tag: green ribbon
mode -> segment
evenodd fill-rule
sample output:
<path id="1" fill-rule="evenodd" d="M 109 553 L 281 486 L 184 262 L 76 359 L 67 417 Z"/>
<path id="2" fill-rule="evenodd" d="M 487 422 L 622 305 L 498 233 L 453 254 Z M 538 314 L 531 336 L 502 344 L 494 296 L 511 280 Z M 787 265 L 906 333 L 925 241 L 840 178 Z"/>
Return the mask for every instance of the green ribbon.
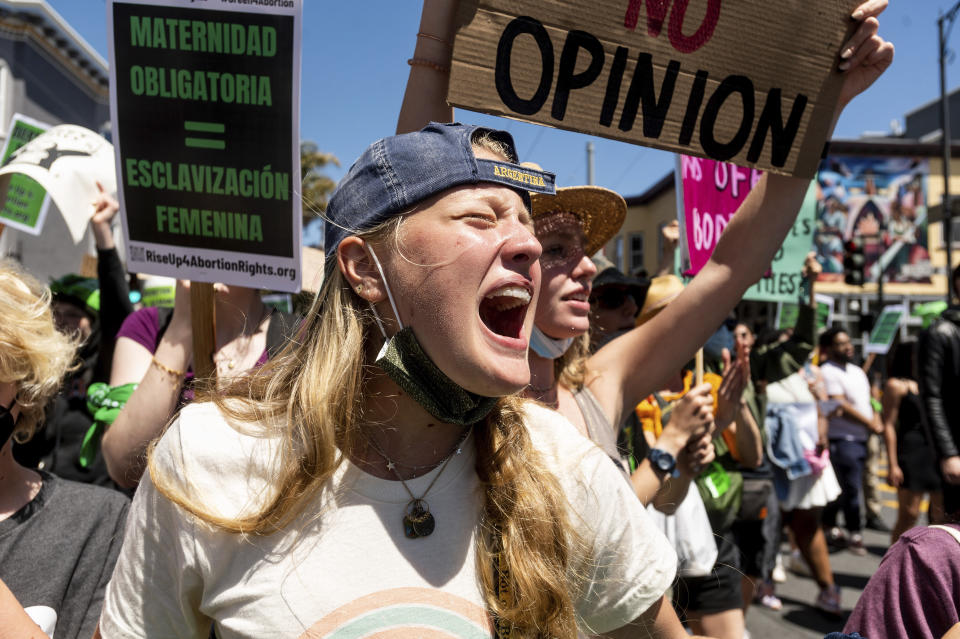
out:
<path id="1" fill-rule="evenodd" d="M 89 387 L 86 402 L 88 411 L 94 420 L 84 436 L 79 457 L 80 466 L 87 469 L 93 462 L 99 449 L 103 433 L 107 425 L 112 424 L 134 391 L 138 387 L 135 382 L 114 387 L 102 382 L 96 382 Z"/>

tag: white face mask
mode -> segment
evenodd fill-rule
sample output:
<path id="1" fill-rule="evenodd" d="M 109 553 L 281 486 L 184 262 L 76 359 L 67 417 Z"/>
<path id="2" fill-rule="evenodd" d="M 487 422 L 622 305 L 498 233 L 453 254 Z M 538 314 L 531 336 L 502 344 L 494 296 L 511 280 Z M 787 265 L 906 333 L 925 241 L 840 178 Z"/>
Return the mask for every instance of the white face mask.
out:
<path id="1" fill-rule="evenodd" d="M 389 300 L 390 306 L 401 331 L 404 327 L 394 300 L 394 299 L 380 262 L 372 246 L 368 244 L 366 246 L 380 275 Z M 379 329 L 384 339 L 384 343 L 378 355 L 378 359 L 382 357 L 387 348 L 390 339 L 387 334 L 383 323 L 373 303 L 368 300 L 368 304 L 373 314 Z"/>
<path id="2" fill-rule="evenodd" d="M 553 360 L 557 359 L 564 355 L 573 343 L 574 338 L 558 339 L 552 338 L 543 333 L 540 329 L 534 326 L 530 340 L 530 348 L 538 355 L 543 358 Z"/>
<path id="3" fill-rule="evenodd" d="M 430 358 L 418 341 L 411 327 L 404 327 L 379 261 L 372 248 L 368 246 L 371 256 L 380 274 L 392 308 L 400 329 L 393 337 L 387 337 L 385 328 L 373 304 L 370 306 L 385 341 L 374 362 L 402 389 L 432 415 L 443 422 L 467 426 L 482 420 L 494 407 L 499 399 L 495 397 L 486 397 L 468 391 L 449 378 Z"/>

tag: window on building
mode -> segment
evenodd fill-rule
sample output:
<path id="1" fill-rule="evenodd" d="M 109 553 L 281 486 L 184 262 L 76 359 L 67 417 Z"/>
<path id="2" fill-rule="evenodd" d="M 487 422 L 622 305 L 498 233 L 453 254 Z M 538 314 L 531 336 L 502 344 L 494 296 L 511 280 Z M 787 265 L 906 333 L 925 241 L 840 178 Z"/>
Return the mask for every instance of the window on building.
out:
<path id="1" fill-rule="evenodd" d="M 613 263 L 618 269 L 622 269 L 623 265 L 623 236 L 617 236 L 613 241 L 614 248 L 613 249 Z"/>
<path id="2" fill-rule="evenodd" d="M 632 233 L 629 237 L 629 251 L 627 269 L 627 273 L 632 273 L 639 269 L 644 268 L 644 234 L 642 233 Z"/>

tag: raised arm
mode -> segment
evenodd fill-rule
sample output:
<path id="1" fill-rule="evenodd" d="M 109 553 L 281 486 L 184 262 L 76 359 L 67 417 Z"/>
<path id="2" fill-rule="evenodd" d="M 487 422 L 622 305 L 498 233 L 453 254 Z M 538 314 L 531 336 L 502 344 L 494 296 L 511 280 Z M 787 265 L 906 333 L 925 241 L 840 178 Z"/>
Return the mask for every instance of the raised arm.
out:
<path id="1" fill-rule="evenodd" d="M 99 195 L 92 203 L 94 212 L 89 224 L 93 233 L 98 254 L 97 273 L 100 292 L 100 324 L 101 338 L 100 353 L 94 380 L 99 381 L 108 381 L 112 364 L 116 336 L 125 318 L 134 311 L 129 299 L 129 290 L 126 274 L 115 246 L 112 225 L 119 208 L 118 202 L 106 192 L 98 182 Z"/>
<path id="2" fill-rule="evenodd" d="M 145 467 L 145 451 L 148 444 L 160 435 L 178 405 L 184 372 L 190 364 L 192 356 L 192 335 L 189 298 L 189 289 L 180 281 L 177 288 L 174 314 L 154 353 L 132 339 L 123 337 L 118 340 L 111 379 L 112 386 L 128 383 L 140 383 L 113 423 L 107 428 L 102 441 L 103 454 L 110 475 L 117 484 L 128 489 L 137 485 Z"/>
<path id="3" fill-rule="evenodd" d="M 620 343 L 614 348 L 601 348 L 587 364 L 592 371 L 603 371 L 604 383 L 591 386 L 591 391 L 605 393 L 604 397 L 597 397 L 605 407 L 618 407 L 617 414 L 630 409 L 672 373 L 691 359 L 696 351 L 710 336 L 745 292 L 765 271 L 793 223 L 808 188 L 809 180 L 766 173 L 751 191 L 724 231 L 711 258 L 681 294 L 658 315 L 644 325 L 610 343 Z M 861 23 L 853 37 L 843 48 L 844 53 L 853 48 L 853 54 L 843 58 L 839 68 L 846 74 L 835 118 L 852 98 L 869 87 L 892 62 L 894 46 L 877 35 L 878 22 L 875 17 L 887 6 L 887 0 L 870 0 L 860 6 L 854 14 L 860 17 Z"/>
<path id="4" fill-rule="evenodd" d="M 444 122 L 453 122 L 453 108 L 446 103 L 454 33 L 454 21 L 457 3 L 451 0 L 424 0 L 420 24 L 413 56 L 410 60 L 410 71 L 396 130 L 397 134 L 417 131 L 431 121 Z"/>

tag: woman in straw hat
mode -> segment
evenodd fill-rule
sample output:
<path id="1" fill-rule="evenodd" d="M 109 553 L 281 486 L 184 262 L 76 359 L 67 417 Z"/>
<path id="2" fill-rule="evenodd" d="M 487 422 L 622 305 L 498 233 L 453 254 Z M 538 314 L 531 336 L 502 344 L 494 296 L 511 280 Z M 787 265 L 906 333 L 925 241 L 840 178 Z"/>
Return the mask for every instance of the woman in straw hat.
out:
<path id="1" fill-rule="evenodd" d="M 531 383 L 526 392 L 528 396 L 555 408 L 626 470 L 630 467 L 618 452 L 617 441 L 620 424 L 633 412 L 612 410 L 612 404 L 603 400 L 624 386 L 623 370 L 605 370 L 606 362 L 632 358 L 632 353 L 625 350 L 623 339 L 628 333 L 608 342 L 594 353 L 589 353 L 589 336 L 592 281 L 597 272 L 591 258 L 620 228 L 626 213 L 626 204 L 621 196 L 610 190 L 593 186 L 559 188 L 555 195 L 531 194 L 532 213 L 537 236 L 543 247 L 541 262 L 543 277 L 534 330 L 530 342 Z M 713 418 L 708 384 L 686 395 L 654 447 L 653 457 L 639 460 L 639 465 L 631 474 L 631 483 L 644 505 L 650 503 L 678 459 L 682 470 L 708 463 L 713 453 L 708 430 Z M 688 482 L 681 482 L 681 492 L 670 490 L 669 502 L 676 503 L 683 498 Z M 654 461 L 666 464 L 659 471 L 654 468 Z M 635 406 L 643 397 L 638 397 L 631 406 Z"/>

